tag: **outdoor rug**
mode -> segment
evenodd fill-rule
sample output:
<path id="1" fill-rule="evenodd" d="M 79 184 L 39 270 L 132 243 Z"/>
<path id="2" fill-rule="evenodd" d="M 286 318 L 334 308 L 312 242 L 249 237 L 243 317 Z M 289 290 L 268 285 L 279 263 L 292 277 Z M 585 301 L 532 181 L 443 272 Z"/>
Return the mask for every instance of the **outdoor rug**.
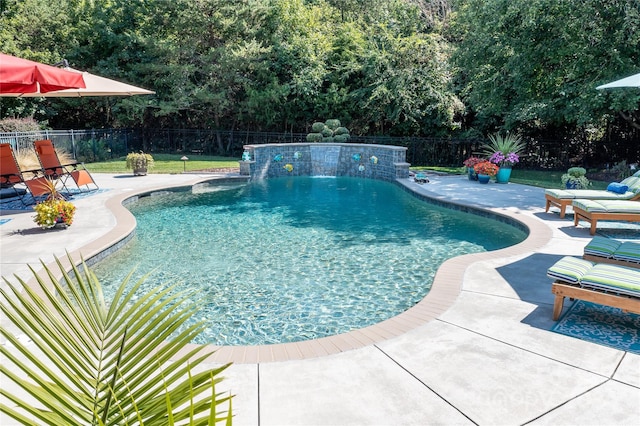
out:
<path id="1" fill-rule="evenodd" d="M 25 206 L 18 197 L 0 199 L 0 210 L 23 210 L 32 211 L 37 201 L 41 201 L 45 198 L 44 196 L 34 200 L 30 193 L 24 196 L 24 201 L 27 205 Z M 90 191 L 81 192 L 78 190 L 72 190 L 66 191 L 62 191 L 61 194 L 70 201 L 74 201 L 108 191 L 110 189 L 101 189 Z"/>
<path id="2" fill-rule="evenodd" d="M 610 347 L 620 350 L 640 354 L 640 315 L 629 313 L 623 313 L 621 309 L 596 304 L 584 301 L 577 300 L 553 327 L 551 331 Z"/>

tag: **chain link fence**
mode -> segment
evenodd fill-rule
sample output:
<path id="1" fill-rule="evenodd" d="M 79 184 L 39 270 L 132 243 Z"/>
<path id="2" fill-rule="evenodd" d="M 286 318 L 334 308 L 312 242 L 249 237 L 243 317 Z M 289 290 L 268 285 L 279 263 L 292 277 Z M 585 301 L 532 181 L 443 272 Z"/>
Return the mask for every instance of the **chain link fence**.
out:
<path id="1" fill-rule="evenodd" d="M 76 160 L 88 163 L 124 157 L 127 153 L 141 150 L 151 153 L 221 156 L 237 158 L 241 157 L 244 145 L 252 144 L 297 143 L 306 142 L 306 134 L 269 132 L 231 131 L 200 129 L 144 129 L 47 130 L 28 132 L 0 133 L 0 142 L 9 143 L 16 149 L 32 149 L 34 140 L 51 139 L 56 147 L 70 153 Z M 553 140 L 540 140 L 525 137 L 526 151 L 521 157 L 519 167 L 529 169 L 547 169 L 562 170 L 574 165 L 581 165 L 585 167 L 606 167 L 620 161 L 636 164 L 640 159 L 640 141 L 634 141 L 607 145 L 600 142 Z M 358 143 L 404 146 L 408 148 L 406 161 L 416 166 L 461 166 L 463 161 L 471 155 L 481 155 L 482 140 L 416 137 L 402 137 L 352 136 L 349 143 Z"/>

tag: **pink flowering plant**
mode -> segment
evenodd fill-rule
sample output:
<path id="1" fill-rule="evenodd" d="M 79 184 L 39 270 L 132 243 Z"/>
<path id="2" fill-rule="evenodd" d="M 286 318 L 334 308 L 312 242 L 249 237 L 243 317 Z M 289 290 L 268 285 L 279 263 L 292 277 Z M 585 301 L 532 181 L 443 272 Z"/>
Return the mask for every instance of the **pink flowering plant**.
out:
<path id="1" fill-rule="evenodd" d="M 478 157 L 472 156 L 471 156 L 463 162 L 463 165 L 468 168 L 473 168 L 475 165 L 480 163 L 486 160 L 484 160 Z"/>

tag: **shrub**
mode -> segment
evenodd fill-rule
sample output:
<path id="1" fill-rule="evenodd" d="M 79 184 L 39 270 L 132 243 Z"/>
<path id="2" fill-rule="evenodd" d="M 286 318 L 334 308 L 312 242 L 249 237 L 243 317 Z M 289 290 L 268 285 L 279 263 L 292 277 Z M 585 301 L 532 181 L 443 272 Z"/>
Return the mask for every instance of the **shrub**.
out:
<path id="1" fill-rule="evenodd" d="M 309 133 L 306 138 L 307 141 L 310 142 L 321 142 L 323 138 L 322 134 L 320 133 Z"/>
<path id="2" fill-rule="evenodd" d="M 316 122 L 312 123 L 312 128 L 313 132 L 307 135 L 307 142 L 346 142 L 350 139 L 349 130 L 345 127 L 341 126 L 340 120 L 336 119 L 328 119 L 326 123 Z"/>
<path id="3" fill-rule="evenodd" d="M 573 167 L 568 169 L 566 173 L 561 176 L 561 181 L 564 186 L 568 188 L 577 189 L 583 189 L 587 188 L 590 184 L 590 182 L 586 176 L 586 169 L 579 167 Z"/>
<path id="4" fill-rule="evenodd" d="M 325 127 L 325 124 L 321 122 L 314 122 L 312 126 L 312 128 L 313 132 L 317 133 L 321 133 Z"/>
<path id="5" fill-rule="evenodd" d="M 35 119 L 31 118 L 7 118 L 0 120 L 0 132 L 37 132 L 41 130 L 41 126 Z"/>
<path id="6" fill-rule="evenodd" d="M 345 127 L 339 127 L 335 129 L 334 134 L 335 135 L 347 135 L 349 134 L 349 130 Z"/>
<path id="7" fill-rule="evenodd" d="M 324 138 L 328 138 L 333 136 L 333 132 L 329 127 L 325 126 L 321 133 Z"/>
<path id="8" fill-rule="evenodd" d="M 325 123 L 326 126 L 333 131 L 334 131 L 341 126 L 340 120 L 336 119 L 327 119 Z"/>
<path id="9" fill-rule="evenodd" d="M 126 167 L 133 170 L 142 169 L 149 169 L 154 167 L 154 159 L 150 154 L 141 152 L 137 153 L 129 153 L 126 158 Z"/>

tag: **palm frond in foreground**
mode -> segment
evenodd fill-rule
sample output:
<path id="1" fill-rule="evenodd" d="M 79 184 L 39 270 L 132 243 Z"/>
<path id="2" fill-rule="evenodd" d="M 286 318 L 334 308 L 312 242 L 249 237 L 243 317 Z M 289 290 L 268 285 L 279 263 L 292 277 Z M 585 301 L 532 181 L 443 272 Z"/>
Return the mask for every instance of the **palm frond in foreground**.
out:
<path id="1" fill-rule="evenodd" d="M 55 278 L 53 272 L 45 267 L 46 277 L 40 276 L 31 268 L 38 284 L 31 289 L 20 277 L 16 286 L 3 277 L 7 287 L 0 289 L 0 306 L 5 317 L 31 340 L 31 344 L 20 338 L 3 325 L 0 331 L 9 343 L 0 346 L 4 359 L 0 368 L 1 374 L 28 393 L 28 399 L 17 396 L 3 385 L 0 394 L 15 405 L 0 403 L 0 411 L 25 424 L 144 425 L 167 425 L 180 424 L 211 425 L 222 421 L 231 424 L 231 397 L 215 392 L 215 385 L 222 380 L 220 373 L 230 365 L 194 374 L 193 369 L 209 355 L 201 345 L 182 354 L 181 350 L 202 330 L 202 324 L 195 324 L 177 332 L 198 308 L 189 301 L 190 293 L 159 287 L 143 295 L 135 294 L 143 282 L 143 278 L 128 288 L 131 274 L 123 281 L 110 304 L 106 303 L 97 277 L 82 263 L 82 272 L 73 267 L 73 279 L 65 271 L 60 261 L 56 259 L 64 277 L 59 283 Z M 229 405 L 223 412 L 216 408 Z"/>

